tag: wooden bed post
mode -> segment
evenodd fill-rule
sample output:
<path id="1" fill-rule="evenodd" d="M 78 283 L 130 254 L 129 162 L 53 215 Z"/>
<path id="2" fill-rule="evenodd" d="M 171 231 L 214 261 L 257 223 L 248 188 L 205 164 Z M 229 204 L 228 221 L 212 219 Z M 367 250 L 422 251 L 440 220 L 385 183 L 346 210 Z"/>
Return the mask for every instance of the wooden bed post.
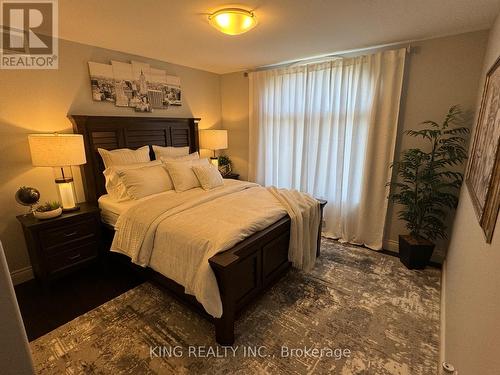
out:
<path id="1" fill-rule="evenodd" d="M 220 297 L 222 304 L 222 317 L 214 319 L 215 327 L 215 339 L 219 345 L 230 346 L 234 344 L 234 322 L 236 319 L 236 296 L 234 288 L 236 287 L 233 273 L 234 269 L 231 265 L 238 261 L 238 256 L 234 255 L 225 257 L 221 263 L 212 258 L 208 260 L 215 274 L 219 288 Z"/>
<path id="2" fill-rule="evenodd" d="M 321 239 L 323 223 L 323 215 L 324 207 L 326 206 L 327 202 L 326 200 L 322 199 L 317 199 L 320 205 L 320 221 L 318 230 L 317 245 L 316 257 L 320 257 L 321 245 Z"/>
<path id="3" fill-rule="evenodd" d="M 233 269 L 231 267 L 223 268 L 218 267 L 211 264 L 218 282 L 223 311 L 222 317 L 214 319 L 215 326 L 216 342 L 221 345 L 226 346 L 232 346 L 235 340 L 234 335 L 234 327 L 236 316 L 236 300 L 234 292 L 235 282 L 232 274 Z"/>

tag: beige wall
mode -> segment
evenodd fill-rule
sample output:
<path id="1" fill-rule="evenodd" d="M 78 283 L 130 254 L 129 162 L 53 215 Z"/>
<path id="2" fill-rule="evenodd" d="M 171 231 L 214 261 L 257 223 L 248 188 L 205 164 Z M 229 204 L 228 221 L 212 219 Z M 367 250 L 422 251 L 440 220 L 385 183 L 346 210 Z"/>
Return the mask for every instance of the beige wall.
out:
<path id="1" fill-rule="evenodd" d="M 225 153 L 230 156 L 233 166 L 234 171 L 240 174 L 241 178 L 246 180 L 248 176 L 248 159 L 249 135 L 248 131 L 249 117 L 248 105 L 249 97 L 248 79 L 243 72 L 238 72 L 234 73 L 221 75 L 221 90 L 222 120 L 223 128 L 228 130 L 228 148 Z"/>
<path id="2" fill-rule="evenodd" d="M 27 212 L 25 208 L 17 204 L 14 199 L 14 194 L 21 185 L 33 186 L 40 190 L 43 201 L 58 198 L 53 181 L 53 171 L 49 168 L 32 168 L 27 139 L 27 133 L 38 132 L 71 131 L 71 124 L 66 114 L 99 114 L 128 116 L 201 117 L 200 128 L 220 127 L 221 121 L 220 75 L 181 66 L 71 42 L 61 41 L 59 69 L 51 71 L 29 70 L 0 70 L 0 152 L 2 156 L 0 164 L 0 205 L 3 211 L 0 221 L 0 235 L 11 271 L 24 270 L 30 266 L 21 229 L 14 216 Z M 152 67 L 164 69 L 170 74 L 179 76 L 181 80 L 183 99 L 183 106 L 162 110 L 157 110 L 150 114 L 138 114 L 131 109 L 115 107 L 112 103 L 92 102 L 87 62 L 91 61 L 109 63 L 111 59 L 127 62 L 133 59 L 150 63 Z M 76 177 L 78 195 L 83 199 L 81 184 Z M 28 272 L 16 274 L 20 279 Z"/>
<path id="3" fill-rule="evenodd" d="M 419 144 L 415 140 L 402 137 L 403 131 L 416 126 L 421 122 L 428 119 L 440 120 L 446 113 L 449 107 L 454 104 L 461 104 L 464 110 L 471 112 L 474 108 L 484 52 L 488 34 L 487 30 L 448 37 L 428 40 L 412 43 L 412 52 L 408 60 L 406 86 L 402 107 L 396 154 L 409 146 Z M 222 104 L 222 126 L 227 129 L 230 143 L 227 153 L 234 161 L 234 169 L 246 177 L 248 172 L 248 79 L 241 72 L 222 75 L 221 82 Z M 390 250 L 397 251 L 398 234 L 406 232 L 404 224 L 398 220 L 396 210 L 390 204 L 387 220 L 384 247 Z M 433 260 L 441 261 L 444 253 L 443 249 L 446 244 L 442 244 L 437 250 Z"/>
<path id="4" fill-rule="evenodd" d="M 412 52 L 408 60 L 406 85 L 400 115 L 400 122 L 396 152 L 396 160 L 402 150 L 412 147 L 422 146 L 422 140 L 402 135 L 405 130 L 416 128 L 420 122 L 427 120 L 442 121 L 450 105 L 459 104 L 468 115 L 467 125 L 471 126 L 484 55 L 488 34 L 487 30 L 448 37 L 428 40 L 412 43 Z M 388 210 L 384 247 L 393 251 L 398 251 L 398 235 L 406 232 L 405 223 L 397 218 L 398 207 L 390 204 Z M 432 259 L 441 262 L 444 256 L 447 241 L 439 241 Z"/>
<path id="5" fill-rule="evenodd" d="M 457 212 L 445 266 L 443 295 L 444 303 L 444 358 L 455 365 L 460 374 L 499 374 L 500 358 L 499 353 L 500 341 L 500 221 L 497 217 L 496 229 L 491 244 L 486 244 L 482 230 L 478 223 L 467 188 L 462 187 L 461 198 Z M 486 72 L 500 55 L 500 15 L 490 34 L 479 92 L 476 93 L 478 110 Z"/>

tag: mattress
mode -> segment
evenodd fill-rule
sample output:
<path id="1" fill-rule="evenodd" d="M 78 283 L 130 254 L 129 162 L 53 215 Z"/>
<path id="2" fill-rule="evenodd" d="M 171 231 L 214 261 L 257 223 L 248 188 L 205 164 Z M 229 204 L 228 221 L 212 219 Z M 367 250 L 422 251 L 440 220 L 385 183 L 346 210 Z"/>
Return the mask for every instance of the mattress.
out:
<path id="1" fill-rule="evenodd" d="M 171 194 L 176 192 L 173 190 L 148 196 L 138 200 L 117 201 L 111 198 L 111 196 L 107 194 L 101 196 L 98 200 L 98 204 L 101 211 L 101 218 L 104 223 L 114 227 L 114 226 L 117 221 L 119 216 L 124 212 L 130 208 L 152 197 Z"/>

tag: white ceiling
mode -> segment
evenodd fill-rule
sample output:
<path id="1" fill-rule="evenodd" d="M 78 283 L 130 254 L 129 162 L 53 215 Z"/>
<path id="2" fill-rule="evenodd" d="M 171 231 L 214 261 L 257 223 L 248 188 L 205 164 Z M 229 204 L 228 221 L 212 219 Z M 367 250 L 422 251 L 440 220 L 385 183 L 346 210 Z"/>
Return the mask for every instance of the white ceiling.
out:
<path id="1" fill-rule="evenodd" d="M 427 38 L 489 28 L 500 10 L 500 0 L 259 0 L 244 0 L 240 5 L 222 0 L 61 0 L 59 4 L 59 33 L 61 38 L 148 57 L 219 73 L 232 72 L 307 57 L 395 42 Z M 239 5 L 248 9 L 254 9 L 259 23 L 256 28 L 245 34 L 234 36 L 223 35 L 208 24 L 206 14 L 226 5 Z"/>

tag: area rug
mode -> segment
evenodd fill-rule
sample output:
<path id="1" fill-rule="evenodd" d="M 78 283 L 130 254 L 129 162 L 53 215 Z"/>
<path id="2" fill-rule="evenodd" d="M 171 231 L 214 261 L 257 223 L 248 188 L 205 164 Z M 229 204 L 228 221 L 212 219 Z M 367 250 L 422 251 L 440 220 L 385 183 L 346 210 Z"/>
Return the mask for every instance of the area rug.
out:
<path id="1" fill-rule="evenodd" d="M 230 349 L 215 344 L 213 325 L 174 299 L 160 287 L 147 282 L 129 291 L 32 342 L 31 347 L 37 373 L 42 374 L 243 374 L 423 374 L 437 374 L 439 338 L 440 270 L 435 268 L 418 271 L 407 270 L 397 258 L 360 247 L 342 244 L 332 240 L 323 239 L 321 256 L 313 272 L 308 274 L 292 270 L 244 313 L 236 323 L 236 345 Z"/>

